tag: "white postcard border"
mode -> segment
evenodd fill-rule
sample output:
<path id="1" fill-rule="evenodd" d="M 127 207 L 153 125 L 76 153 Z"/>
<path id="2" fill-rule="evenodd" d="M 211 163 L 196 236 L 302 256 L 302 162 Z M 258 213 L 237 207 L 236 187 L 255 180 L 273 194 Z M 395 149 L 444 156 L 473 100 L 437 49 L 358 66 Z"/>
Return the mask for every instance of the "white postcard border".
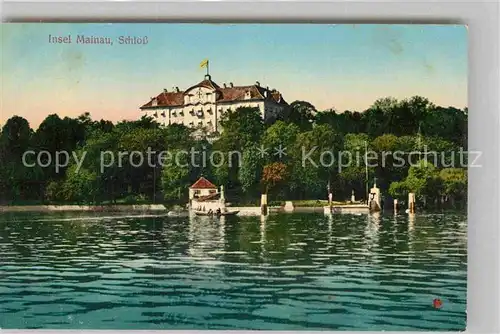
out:
<path id="1" fill-rule="evenodd" d="M 144 1 L 128 2 L 91 2 L 83 3 L 67 0 L 49 3 L 12 1 L 0 3 L 0 12 L 3 22 L 15 21 L 32 22 L 46 21 L 73 22 L 151 22 L 158 19 L 162 22 L 197 22 L 201 20 L 217 22 L 252 22 L 399 23 L 454 23 L 467 24 L 469 29 L 469 150 L 482 150 L 482 168 L 470 168 L 469 173 L 468 247 L 467 333 L 500 333 L 500 288 L 499 234 L 500 208 L 500 144 L 499 137 L 500 123 L 499 100 L 499 25 L 500 7 L 498 1 L 422 1 L 417 2 L 385 1 L 357 2 L 347 1 L 312 2 L 307 1 L 293 2 L 278 1 L 274 2 L 222 1 L 148 2 Z M 55 332 L 60 333 L 111 333 L 124 331 L 80 330 L 0 330 L 3 333 Z M 198 333 L 207 332 L 199 330 L 187 331 L 169 330 L 168 332 Z M 140 331 L 144 333 L 159 333 L 167 331 Z M 230 333 L 245 333 L 251 331 L 226 331 Z"/>

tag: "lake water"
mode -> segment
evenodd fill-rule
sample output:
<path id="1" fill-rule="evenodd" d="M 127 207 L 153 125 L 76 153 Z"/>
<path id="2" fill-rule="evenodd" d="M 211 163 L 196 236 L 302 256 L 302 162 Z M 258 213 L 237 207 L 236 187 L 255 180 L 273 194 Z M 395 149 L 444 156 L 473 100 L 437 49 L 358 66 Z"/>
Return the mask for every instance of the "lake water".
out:
<path id="1" fill-rule="evenodd" d="M 335 215 L 331 218 L 315 213 L 275 214 L 264 220 L 259 217 L 232 217 L 221 221 L 200 217 L 186 218 L 108 216 L 76 214 L 0 214 L 0 328 L 117 329 L 244 329 L 317 330 L 464 330 L 466 322 L 466 216 L 459 214 L 421 214 L 411 219 L 406 215 Z M 443 307 L 434 309 L 432 301 L 438 297 Z"/>

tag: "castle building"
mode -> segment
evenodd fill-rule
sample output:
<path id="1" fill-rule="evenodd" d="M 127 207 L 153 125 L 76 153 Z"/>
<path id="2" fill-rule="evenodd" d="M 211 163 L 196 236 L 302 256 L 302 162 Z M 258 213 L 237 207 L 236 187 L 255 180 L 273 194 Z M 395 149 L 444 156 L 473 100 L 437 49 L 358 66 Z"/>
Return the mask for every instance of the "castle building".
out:
<path id="1" fill-rule="evenodd" d="M 156 118 L 158 122 L 165 125 L 178 124 L 183 124 L 188 127 L 199 129 L 206 133 L 221 133 L 220 119 L 229 110 L 235 110 L 240 107 L 251 107 L 258 108 L 263 120 L 267 122 L 275 120 L 279 114 L 283 112 L 288 105 L 279 91 L 261 86 L 258 81 L 254 85 L 242 86 L 235 86 L 231 83 L 220 86 L 212 80 L 208 73 L 203 81 L 182 91 L 177 87 L 172 91 L 165 90 L 139 108 L 147 115 Z"/>

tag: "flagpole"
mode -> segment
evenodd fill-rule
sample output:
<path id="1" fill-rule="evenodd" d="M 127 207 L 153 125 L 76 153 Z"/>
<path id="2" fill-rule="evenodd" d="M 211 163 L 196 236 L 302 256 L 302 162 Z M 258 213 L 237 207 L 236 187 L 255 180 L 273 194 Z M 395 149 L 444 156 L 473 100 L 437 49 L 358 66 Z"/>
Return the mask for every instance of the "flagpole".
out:
<path id="1" fill-rule="evenodd" d="M 209 76 L 209 60 L 207 60 L 207 76 Z"/>
<path id="2" fill-rule="evenodd" d="M 368 202 L 369 193 L 368 190 L 368 174 L 367 157 L 367 141 L 364 142 L 365 146 L 365 180 L 366 190 L 366 194 L 367 204 Z"/>

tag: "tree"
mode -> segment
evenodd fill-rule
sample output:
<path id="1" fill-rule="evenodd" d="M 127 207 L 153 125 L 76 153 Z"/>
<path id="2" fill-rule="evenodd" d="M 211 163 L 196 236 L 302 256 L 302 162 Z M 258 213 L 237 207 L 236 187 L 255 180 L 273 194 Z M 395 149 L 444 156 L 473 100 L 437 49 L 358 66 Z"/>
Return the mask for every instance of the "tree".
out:
<path id="1" fill-rule="evenodd" d="M 251 194 L 256 192 L 262 175 L 263 163 L 263 159 L 260 152 L 258 147 L 255 145 L 247 148 L 243 153 L 242 163 L 241 167 L 239 171 L 239 179 L 243 192 Z"/>
<path id="2" fill-rule="evenodd" d="M 264 130 L 264 125 L 258 108 L 241 107 L 233 111 L 230 110 L 223 114 L 221 120 L 221 124 L 223 131 L 218 141 L 219 147 L 225 151 L 242 149 L 254 143 L 259 142 Z"/>
<path id="3" fill-rule="evenodd" d="M 353 189 L 358 194 L 366 194 L 362 197 L 367 197 L 367 184 L 365 156 L 365 144 L 368 150 L 372 149 L 369 135 L 362 133 L 359 134 L 347 134 L 344 138 L 342 151 L 344 155 L 351 158 L 351 163 L 344 162 L 338 169 L 338 181 L 335 188 L 336 195 L 341 195 L 348 196 Z M 369 176 L 375 175 L 375 167 L 368 167 Z M 372 164 L 371 159 L 368 163 Z"/>
<path id="4" fill-rule="evenodd" d="M 426 160 L 422 160 L 409 168 L 408 175 L 404 182 L 406 188 L 409 192 L 413 192 L 424 200 L 424 206 L 427 197 L 432 198 L 437 198 L 440 191 L 440 182 L 436 168 L 434 165 Z"/>
<path id="5" fill-rule="evenodd" d="M 277 121 L 264 132 L 262 139 L 262 144 L 265 149 L 267 149 L 267 155 L 268 161 L 286 160 L 287 156 L 279 156 L 274 154 L 276 150 L 283 149 L 286 154 L 291 149 L 295 142 L 299 133 L 300 129 L 296 124 L 290 123 L 286 123 L 282 121 Z"/>
<path id="6" fill-rule="evenodd" d="M 51 157 L 55 157 L 56 152 L 65 152 L 70 155 L 78 146 L 83 145 L 85 137 L 85 129 L 84 124 L 77 119 L 66 117 L 62 120 L 57 114 L 53 114 L 46 117 L 42 122 L 33 136 L 33 146 L 39 151 L 45 151 L 49 152 Z M 44 179 L 47 183 L 51 180 L 61 179 L 64 178 L 66 167 L 61 167 L 56 172 L 55 163 L 55 159 L 47 160 L 50 158 L 44 155 L 41 161 L 44 166 L 51 162 L 48 167 L 44 169 Z"/>
<path id="7" fill-rule="evenodd" d="M 224 161 L 219 167 L 215 167 L 212 172 L 219 183 L 226 185 L 228 191 L 240 187 L 238 174 L 243 150 L 260 142 L 264 129 L 264 124 L 258 108 L 241 107 L 233 111 L 228 111 L 222 116 L 221 123 L 223 131 L 219 139 L 213 143 L 212 151 L 216 151 L 224 156 Z"/>
<path id="8" fill-rule="evenodd" d="M 2 156 L 1 157 L 3 161 L 17 159 L 20 163 L 22 155 L 29 147 L 32 134 L 33 133 L 27 120 L 18 116 L 14 116 L 7 120 L 1 131 L 0 143 L 2 151 Z"/>
<path id="9" fill-rule="evenodd" d="M 401 198 L 405 196 L 407 194 L 408 190 L 406 186 L 405 182 L 399 181 L 395 181 L 391 183 L 388 191 L 390 195 L 394 198 Z"/>
<path id="10" fill-rule="evenodd" d="M 442 183 L 442 194 L 451 200 L 453 206 L 456 199 L 466 199 L 467 193 L 467 173 L 465 169 L 459 168 L 444 168 L 439 173 L 439 177 Z"/>
<path id="11" fill-rule="evenodd" d="M 177 150 L 172 152 L 172 159 L 166 161 L 162 170 L 161 181 L 165 201 L 180 201 L 186 198 L 186 189 L 190 186 L 190 181 L 189 177 L 190 171 L 187 155 L 180 153 L 182 152 Z"/>
<path id="12" fill-rule="evenodd" d="M 101 202 L 98 197 L 100 187 L 98 174 L 81 167 L 78 171 L 76 165 L 73 165 L 67 169 L 66 178 L 62 187 L 62 196 L 66 201 L 75 202 L 79 204 L 88 204 Z"/>
<path id="13" fill-rule="evenodd" d="M 293 101 L 290 105 L 284 117 L 285 122 L 294 124 L 298 126 L 302 131 L 311 129 L 317 110 L 311 103 L 304 101 Z"/>
<path id="14" fill-rule="evenodd" d="M 376 175 L 379 180 L 378 184 L 382 189 L 386 190 L 389 185 L 392 181 L 402 179 L 406 173 L 405 163 L 401 166 L 399 161 L 395 161 L 395 155 L 398 151 L 402 153 L 400 155 L 402 159 L 404 156 L 403 152 L 399 148 L 398 136 L 390 134 L 387 134 L 376 137 L 371 143 L 371 148 L 377 154 L 378 162 L 377 160 Z"/>
<path id="15" fill-rule="evenodd" d="M 23 200 L 40 197 L 41 193 L 37 180 L 40 176 L 42 172 L 39 166 L 31 167 L 26 166 L 23 162 L 23 154 L 32 148 L 30 143 L 33 131 L 31 129 L 27 120 L 22 117 L 16 116 L 12 116 L 5 124 L 2 129 L 0 137 L 0 193 L 2 197 L 0 200 Z"/>
<path id="16" fill-rule="evenodd" d="M 264 166 L 263 170 L 262 179 L 261 180 L 265 188 L 265 193 L 267 193 L 278 185 L 286 180 L 287 176 L 287 168 L 285 164 L 279 162 L 275 162 Z"/>

